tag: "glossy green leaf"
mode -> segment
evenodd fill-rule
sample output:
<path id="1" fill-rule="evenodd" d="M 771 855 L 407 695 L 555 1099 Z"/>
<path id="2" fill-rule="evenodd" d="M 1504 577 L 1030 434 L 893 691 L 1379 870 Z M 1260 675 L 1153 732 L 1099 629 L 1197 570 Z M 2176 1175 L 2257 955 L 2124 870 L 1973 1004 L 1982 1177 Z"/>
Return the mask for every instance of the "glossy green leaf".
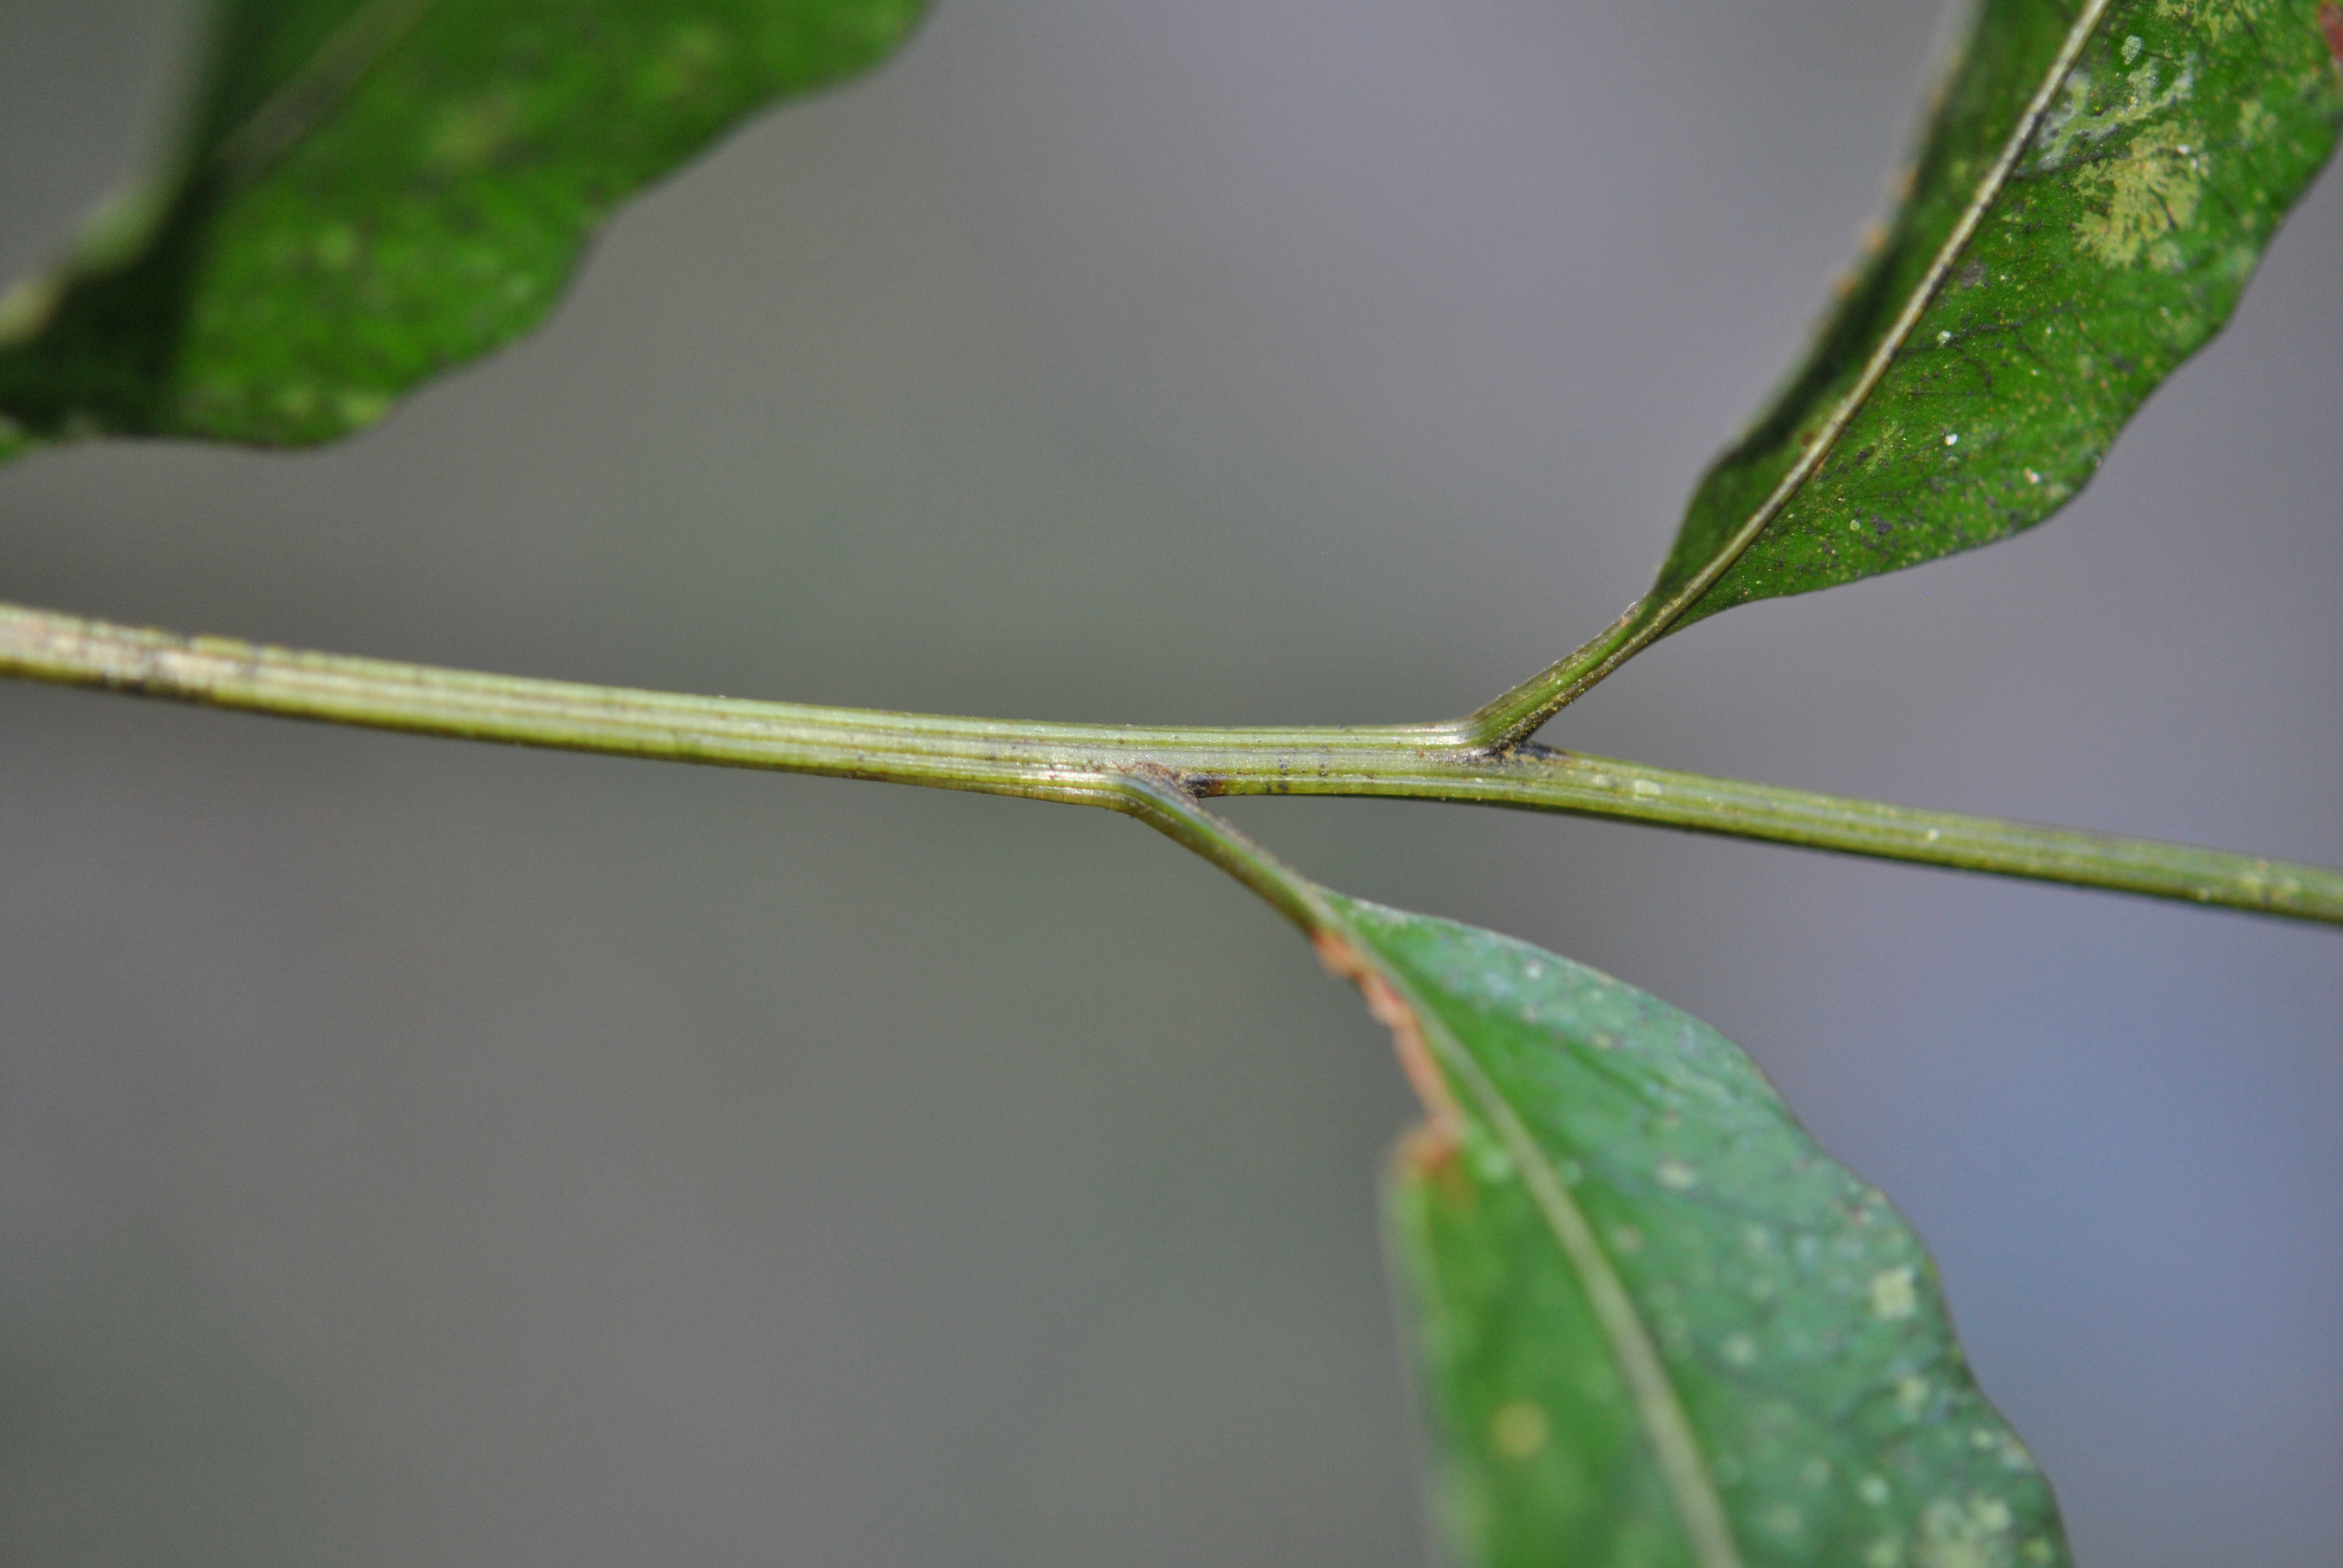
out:
<path id="1" fill-rule="evenodd" d="M 1647 606 L 1677 605 L 1677 627 L 1738 603 L 1850 582 L 1997 540 L 2044 519 L 2085 485 L 2126 420 L 2157 384 L 2223 325 L 2281 217 L 2331 154 L 2343 106 L 2343 15 L 2330 0 L 1983 0 L 1911 175 L 1909 195 L 1878 247 L 1849 281 L 1808 357 L 1748 432 L 1705 476 Z"/>
<path id="2" fill-rule="evenodd" d="M 2020 1568 L 2068 1562 L 2052 1494 L 2024 1446 L 1978 1391 L 1955 1339 L 1929 1256 L 1888 1201 L 1816 1148 L 1744 1053 L 1698 1020 L 1591 970 L 1494 933 L 1324 895 L 1347 939 L 1372 956 L 1369 998 L 1413 1054 L 1433 1063 L 1454 1108 L 1401 1151 L 1387 1196 L 1393 1249 L 1411 1288 L 1434 1438 L 1434 1510 L 1461 1564 L 1664 1568 L 1825 1564 L 1837 1568 Z"/>
<path id="3" fill-rule="evenodd" d="M 224 0 L 215 8 L 208 68 L 174 169 L 152 188 L 113 204 L 63 265 L 0 299 L 0 457 L 39 441 L 97 434 L 166 434 L 276 446 L 326 441 L 373 422 L 407 389 L 528 332 L 548 313 L 595 227 L 627 196 L 679 165 L 759 105 L 843 78 L 880 60 L 909 34 L 926 0 Z"/>

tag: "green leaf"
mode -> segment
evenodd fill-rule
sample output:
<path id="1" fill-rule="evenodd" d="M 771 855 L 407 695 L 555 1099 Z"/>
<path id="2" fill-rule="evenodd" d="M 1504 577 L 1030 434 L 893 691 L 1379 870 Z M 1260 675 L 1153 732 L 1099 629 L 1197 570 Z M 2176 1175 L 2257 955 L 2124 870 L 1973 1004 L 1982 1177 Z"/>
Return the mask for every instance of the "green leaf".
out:
<path id="1" fill-rule="evenodd" d="M 1387 1194 L 1394 1254 L 1411 1286 L 1435 1439 L 1434 1509 L 1460 1563 L 1714 1568 L 1799 1563 L 1863 1568 L 2021 1568 L 2069 1562 L 2048 1483 L 1969 1374 L 1923 1244 L 1883 1197 L 1816 1148 L 1745 1055 L 1701 1022 L 1595 971 L 1496 934 L 1321 893 L 1333 933 L 1319 939 L 1333 967 L 1361 981 L 1435 1107 L 1431 1129 L 1403 1148 Z"/>
<path id="2" fill-rule="evenodd" d="M 2125 422 L 2157 384 L 2223 325 L 2281 217 L 2331 154 L 2343 106 L 2343 21 L 2329 0 L 1984 0 L 1911 175 L 1909 195 L 1880 245 L 1848 282 L 1806 361 L 1699 487 L 1648 605 L 1662 625 L 1683 626 L 1735 604 L 1846 583 L 1998 540 L 2044 519 L 2082 487 Z"/>
<path id="3" fill-rule="evenodd" d="M 593 230 L 623 199 L 691 156 L 754 108 L 871 66 L 908 35 L 926 0 L 223 0 L 214 8 L 207 71 L 169 176 L 103 214 L 64 264 L 0 299 L 0 458 L 37 442 L 99 434 L 157 434 L 287 447 L 328 440 L 373 422 L 412 386 L 525 335 L 548 315 Z"/>

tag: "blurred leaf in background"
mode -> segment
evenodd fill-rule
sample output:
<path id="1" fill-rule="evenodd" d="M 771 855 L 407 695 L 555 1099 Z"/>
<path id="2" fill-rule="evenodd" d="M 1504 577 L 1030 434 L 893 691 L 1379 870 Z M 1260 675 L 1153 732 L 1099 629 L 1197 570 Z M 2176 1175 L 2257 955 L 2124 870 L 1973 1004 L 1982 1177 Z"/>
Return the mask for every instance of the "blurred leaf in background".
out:
<path id="1" fill-rule="evenodd" d="M 375 422 L 407 388 L 522 336 L 547 316 L 595 228 L 625 198 L 684 162 L 758 106 L 866 70 L 898 46 L 922 15 L 923 0 L 219 0 L 206 45 L 207 65 L 166 174 L 108 205 L 62 265 L 0 298 L 0 458 L 42 442 L 101 435 L 171 435 L 281 447 L 327 441 Z"/>

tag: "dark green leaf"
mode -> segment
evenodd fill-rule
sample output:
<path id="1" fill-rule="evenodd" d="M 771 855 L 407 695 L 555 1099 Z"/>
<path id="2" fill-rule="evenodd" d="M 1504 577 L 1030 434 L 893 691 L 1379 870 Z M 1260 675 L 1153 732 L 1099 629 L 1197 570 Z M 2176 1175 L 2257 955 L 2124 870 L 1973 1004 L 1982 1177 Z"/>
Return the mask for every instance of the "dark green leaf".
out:
<path id="1" fill-rule="evenodd" d="M 36 441 L 105 433 L 177 435 L 279 446 L 327 440 L 372 422 L 410 387 L 528 333 L 549 311 L 592 231 L 622 199 L 683 162 L 760 104 L 835 81 L 880 61 L 909 33 L 926 0 L 224 0 L 215 11 L 210 65 L 175 168 L 151 190 L 115 205 L 62 266 L 0 300 L 0 457 Z"/>
<path id="2" fill-rule="evenodd" d="M 1678 627 L 1735 604 L 1842 584 L 1995 541 L 2042 520 L 2084 486 L 2125 421 L 2156 386 L 2223 324 L 2284 213 L 2330 155 L 2343 107 L 2343 17 L 2329 0 L 1985 0 L 1916 164 L 1908 196 L 1880 246 L 1848 283 L 1806 363 L 1700 487 L 1648 605 L 1684 601 Z"/>
<path id="3" fill-rule="evenodd" d="M 1978 1391 L 1955 1340 L 1930 1259 L 1884 1197 L 1823 1154 L 1740 1050 L 1699 1021 L 1586 968 L 1488 931 L 1322 895 L 1377 971 L 1362 981 L 1408 1052 L 1432 1061 L 1455 1105 L 1401 1151 L 1388 1195 L 1394 1250 L 1412 1289 L 1435 1436 L 1435 1509 L 1461 1563 L 1715 1568 L 1797 1563 L 1848 1568 L 2016 1568 L 2068 1562 L 2051 1493 L 2023 1445 Z M 1335 966 L 1361 977 L 1364 967 L 1336 951 Z"/>

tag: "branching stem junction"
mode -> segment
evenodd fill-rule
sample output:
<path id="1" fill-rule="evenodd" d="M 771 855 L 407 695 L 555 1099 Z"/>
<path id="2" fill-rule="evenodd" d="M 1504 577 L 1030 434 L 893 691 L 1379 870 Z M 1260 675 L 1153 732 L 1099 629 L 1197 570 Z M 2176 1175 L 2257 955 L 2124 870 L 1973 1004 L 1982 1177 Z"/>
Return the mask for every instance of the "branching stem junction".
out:
<path id="1" fill-rule="evenodd" d="M 468 739 L 975 790 L 1135 811 L 1134 778 L 1158 794 L 1167 780 L 1191 796 L 1308 795 L 1449 801 L 1578 814 L 2343 924 L 2343 871 L 2216 850 L 1854 799 L 1487 739 L 1482 717 L 1429 725 L 1337 728 L 1154 729 L 953 718 L 681 695 L 478 673 L 186 636 L 0 605 L 0 675 L 295 718 Z"/>

